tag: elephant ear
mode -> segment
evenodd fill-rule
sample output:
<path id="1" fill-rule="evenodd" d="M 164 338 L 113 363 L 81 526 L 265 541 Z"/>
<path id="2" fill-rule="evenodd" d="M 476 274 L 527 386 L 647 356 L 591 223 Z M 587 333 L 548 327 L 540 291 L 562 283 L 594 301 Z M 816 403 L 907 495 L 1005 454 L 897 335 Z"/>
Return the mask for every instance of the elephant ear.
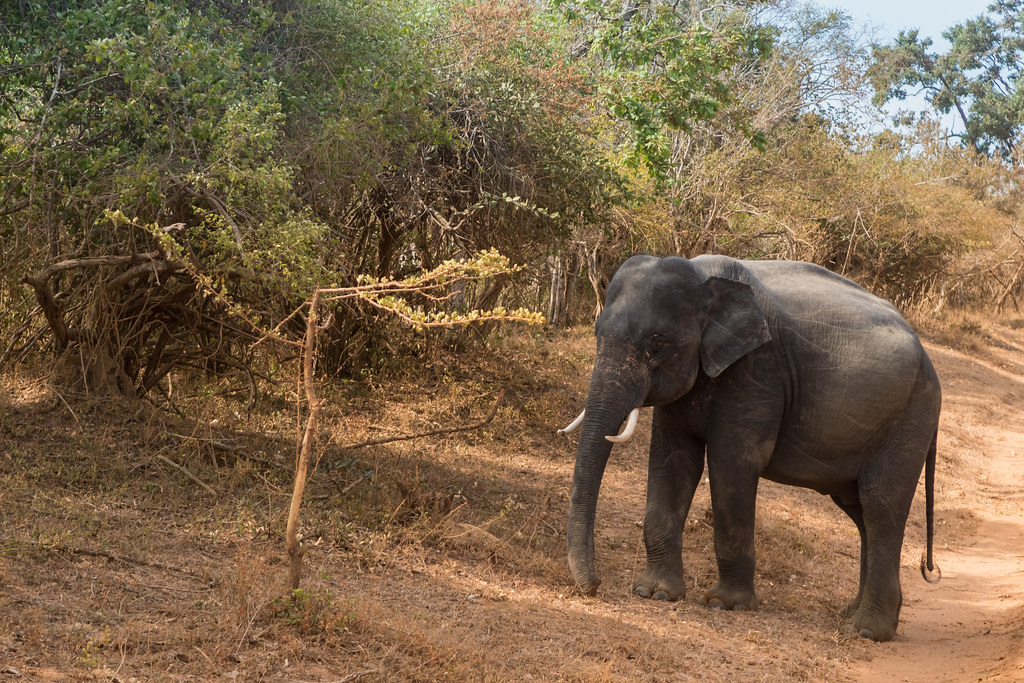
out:
<path id="1" fill-rule="evenodd" d="M 733 363 L 771 339 L 766 319 L 749 286 L 741 282 L 719 277 L 711 277 L 705 282 L 714 297 L 708 321 L 702 336 L 700 348 L 700 360 L 705 372 L 711 377 L 716 377 Z"/>

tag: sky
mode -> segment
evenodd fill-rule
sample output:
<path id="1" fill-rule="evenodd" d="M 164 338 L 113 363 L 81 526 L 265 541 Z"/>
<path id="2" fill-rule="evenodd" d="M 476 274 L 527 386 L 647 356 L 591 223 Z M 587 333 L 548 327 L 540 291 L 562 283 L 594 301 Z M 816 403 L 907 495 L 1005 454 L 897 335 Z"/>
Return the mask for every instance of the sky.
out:
<path id="1" fill-rule="evenodd" d="M 919 29 L 919 37 L 930 37 L 933 41 L 933 51 L 945 52 L 950 45 L 942 36 L 943 31 L 985 12 L 992 0 L 816 0 L 820 6 L 841 9 L 853 19 L 853 28 L 865 30 L 868 36 L 881 43 L 893 42 L 901 30 Z M 909 97 L 903 101 L 891 101 L 883 109 L 891 115 L 902 109 L 917 111 L 929 109 L 923 95 Z M 943 126 L 952 130 L 963 129 L 954 112 L 945 115 L 940 115 Z"/>
<path id="2" fill-rule="evenodd" d="M 877 29 L 877 40 L 889 42 L 903 29 L 919 28 L 922 36 L 931 37 L 937 46 L 947 44 L 940 35 L 947 28 L 984 13 L 991 0 L 849 0 L 832 1 L 823 0 L 818 4 L 842 9 L 853 18 L 855 25 L 869 25 Z"/>

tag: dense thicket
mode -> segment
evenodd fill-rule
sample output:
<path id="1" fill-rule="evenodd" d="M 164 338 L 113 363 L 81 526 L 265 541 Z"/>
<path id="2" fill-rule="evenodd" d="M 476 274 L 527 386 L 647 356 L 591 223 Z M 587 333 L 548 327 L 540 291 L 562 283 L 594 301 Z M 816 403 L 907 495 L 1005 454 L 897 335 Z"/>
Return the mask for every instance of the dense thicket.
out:
<path id="1" fill-rule="evenodd" d="M 538 3 L 521 0 L 318 0 L 0 1 L 0 355 L 0 363 L 36 347 L 68 357 L 87 383 L 139 394 L 157 387 L 170 367 L 252 370 L 253 346 L 267 327 L 298 335 L 305 325 L 295 311 L 317 285 L 346 285 L 362 277 L 401 278 L 495 247 L 524 269 L 458 288 L 446 300 L 414 299 L 416 306 L 470 309 L 499 303 L 544 305 L 558 324 L 592 308 L 616 263 L 633 250 L 690 255 L 709 251 L 756 258 L 799 258 L 817 261 L 905 303 L 1017 303 L 1022 245 L 1011 228 L 1020 215 L 1019 172 L 1008 155 L 992 160 L 975 148 L 946 145 L 928 120 L 910 132 L 877 132 L 854 107 L 866 99 L 871 58 L 842 15 L 806 6 L 601 1 Z M 329 318 L 327 361 L 348 372 L 384 360 L 403 344 L 386 318 L 348 303 Z"/>

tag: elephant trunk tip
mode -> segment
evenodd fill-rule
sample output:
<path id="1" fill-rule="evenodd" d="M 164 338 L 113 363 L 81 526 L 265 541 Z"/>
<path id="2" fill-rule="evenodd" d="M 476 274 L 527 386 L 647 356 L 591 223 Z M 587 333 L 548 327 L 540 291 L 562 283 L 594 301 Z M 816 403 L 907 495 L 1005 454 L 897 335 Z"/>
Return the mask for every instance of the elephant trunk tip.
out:
<path id="1" fill-rule="evenodd" d="M 602 581 L 596 573 L 593 560 L 593 549 L 584 550 L 570 546 L 568 560 L 570 573 L 575 584 L 575 588 L 578 593 L 589 597 L 594 597 Z"/>
<path id="2" fill-rule="evenodd" d="M 593 577 L 593 578 L 582 581 L 576 580 L 576 590 L 582 595 L 588 597 L 595 597 L 599 587 L 602 582 L 600 578 Z"/>

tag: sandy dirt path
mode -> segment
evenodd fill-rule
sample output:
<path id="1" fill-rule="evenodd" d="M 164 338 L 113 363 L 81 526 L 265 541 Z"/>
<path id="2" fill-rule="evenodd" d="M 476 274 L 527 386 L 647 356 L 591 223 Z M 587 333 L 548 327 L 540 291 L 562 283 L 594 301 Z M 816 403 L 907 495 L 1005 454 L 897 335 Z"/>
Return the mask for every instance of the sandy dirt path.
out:
<path id="1" fill-rule="evenodd" d="M 964 494 L 976 501 L 971 508 L 978 523 L 973 533 L 951 545 L 943 543 L 941 526 L 937 534 L 936 559 L 942 570 L 942 581 L 927 585 L 908 564 L 905 554 L 903 579 L 904 603 L 897 640 L 875 646 L 870 660 L 857 663 L 851 671 L 853 681 L 903 681 L 958 682 L 971 681 L 1024 681 L 1024 516 L 1024 417 L 1020 412 L 1021 377 L 990 364 L 987 391 L 1002 400 L 986 402 L 980 423 L 968 428 L 977 443 L 965 464 L 978 466 L 976 490 Z M 961 409 L 980 398 L 972 391 L 965 391 L 955 372 L 945 383 L 946 403 L 959 403 Z M 942 350 L 946 367 L 956 363 L 955 352 Z M 942 516 L 940 500 L 937 515 Z"/>
<path id="2" fill-rule="evenodd" d="M 582 328 L 571 337 L 509 339 L 502 361 L 481 359 L 466 367 L 508 389 L 508 400 L 487 433 L 399 443 L 352 459 L 343 449 L 334 449 L 312 481 L 302 513 L 308 544 L 302 598 L 284 603 L 283 522 L 291 479 L 282 474 L 214 460 L 214 449 L 197 448 L 177 424 L 125 418 L 124 407 L 65 401 L 37 370 L 0 377 L 0 681 L 141 680 L 392 681 L 615 681 L 759 683 L 883 681 L 1024 683 L 1024 320 L 1023 316 L 987 323 L 953 340 L 964 353 L 938 343 L 927 345 L 942 382 L 944 397 L 937 460 L 935 558 L 945 575 L 939 584 L 926 584 L 917 570 L 924 539 L 924 491 L 915 496 L 902 557 L 904 605 L 896 641 L 879 644 L 845 633 L 838 611 L 856 592 L 859 543 L 856 528 L 830 501 L 812 490 L 764 482 L 758 492 L 758 592 L 764 607 L 752 612 L 722 612 L 701 606 L 697 596 L 717 581 L 709 486 L 699 485 L 684 535 L 688 598 L 672 604 L 634 598 L 628 589 L 644 561 L 642 540 L 650 411 L 641 416 L 641 435 L 616 449 L 605 473 L 595 535 L 602 586 L 596 598 L 576 595 L 565 559 L 565 533 L 574 443 L 554 434 L 584 401 L 593 333 Z M 492 404 L 483 384 L 468 390 L 457 381 L 425 387 L 417 377 L 389 386 L 387 399 L 357 395 L 325 407 L 325 425 L 345 444 L 389 433 L 420 433 L 426 424 L 459 423 Z M 288 411 L 274 412 L 216 434 L 264 462 L 291 462 L 294 421 Z M 197 489 L 194 480 L 152 458 L 165 451 L 218 489 L 216 499 Z M 190 410 L 230 421 L 230 403 L 214 413 L 204 392 Z"/>

